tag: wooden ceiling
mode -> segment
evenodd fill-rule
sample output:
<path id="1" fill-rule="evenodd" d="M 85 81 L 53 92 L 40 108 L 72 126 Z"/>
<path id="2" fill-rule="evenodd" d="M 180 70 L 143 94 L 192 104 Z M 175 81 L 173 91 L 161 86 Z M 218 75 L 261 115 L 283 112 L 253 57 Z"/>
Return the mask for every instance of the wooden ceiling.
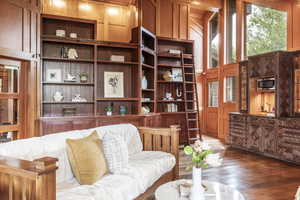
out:
<path id="1" fill-rule="evenodd" d="M 103 2 L 107 3 L 116 4 L 124 6 L 127 6 L 135 4 L 135 1 L 137 0 L 93 0 L 99 2 Z"/>

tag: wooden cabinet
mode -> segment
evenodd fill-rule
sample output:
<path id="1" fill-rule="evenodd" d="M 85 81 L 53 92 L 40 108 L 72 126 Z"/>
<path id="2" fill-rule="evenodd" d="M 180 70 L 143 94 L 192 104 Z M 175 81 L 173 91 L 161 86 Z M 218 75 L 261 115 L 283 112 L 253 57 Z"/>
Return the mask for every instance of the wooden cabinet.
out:
<path id="1" fill-rule="evenodd" d="M 230 130 L 230 141 L 232 145 L 239 147 L 245 148 L 246 146 L 247 125 L 247 117 L 243 115 L 235 114 L 230 114 L 229 126 Z"/>

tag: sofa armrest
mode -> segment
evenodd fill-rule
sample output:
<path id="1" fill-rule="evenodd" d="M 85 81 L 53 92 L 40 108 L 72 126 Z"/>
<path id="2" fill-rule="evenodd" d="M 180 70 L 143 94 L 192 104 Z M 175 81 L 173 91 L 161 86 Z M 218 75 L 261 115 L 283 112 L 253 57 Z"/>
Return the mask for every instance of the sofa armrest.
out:
<path id="1" fill-rule="evenodd" d="M 174 169 L 175 177 L 176 179 L 179 175 L 179 137 L 180 127 L 177 125 L 173 125 L 169 127 L 171 128 L 158 128 L 142 127 L 138 127 L 139 132 L 143 143 L 144 150 L 149 151 L 161 151 L 171 153 L 175 156 L 176 160 L 176 165 Z"/>
<path id="2" fill-rule="evenodd" d="M 56 172 L 57 168 L 56 163 L 58 160 L 55 158 L 46 157 L 32 161 L 21 160 L 8 157 L 0 156 L 0 199 L 3 200 L 56 200 Z"/>

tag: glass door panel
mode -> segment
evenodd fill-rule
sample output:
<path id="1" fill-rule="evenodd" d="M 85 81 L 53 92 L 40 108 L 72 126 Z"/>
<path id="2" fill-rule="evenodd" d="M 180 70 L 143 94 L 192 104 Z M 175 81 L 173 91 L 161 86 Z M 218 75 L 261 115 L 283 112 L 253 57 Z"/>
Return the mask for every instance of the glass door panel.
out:
<path id="1" fill-rule="evenodd" d="M 19 77 L 19 68 L 16 66 L 12 66 L 0 65 L 0 93 L 18 93 Z"/>

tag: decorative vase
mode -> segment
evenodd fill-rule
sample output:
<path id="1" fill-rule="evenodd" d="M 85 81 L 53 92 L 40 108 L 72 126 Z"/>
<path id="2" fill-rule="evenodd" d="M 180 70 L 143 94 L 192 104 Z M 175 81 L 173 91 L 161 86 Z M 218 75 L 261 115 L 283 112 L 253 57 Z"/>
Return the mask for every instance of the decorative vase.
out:
<path id="1" fill-rule="evenodd" d="M 191 189 L 190 198 L 190 200 L 205 200 L 204 191 L 205 191 L 202 185 L 202 168 L 199 168 L 193 167 L 193 185 Z"/>
<path id="2" fill-rule="evenodd" d="M 148 85 L 147 81 L 146 76 L 143 76 L 142 79 L 142 84 L 141 82 L 142 88 L 143 89 L 147 89 Z"/>
<path id="3" fill-rule="evenodd" d="M 125 115 L 127 113 L 127 109 L 126 106 L 122 105 L 120 105 L 120 115 Z"/>
<path id="4" fill-rule="evenodd" d="M 107 111 L 106 115 L 107 113 L 107 116 L 112 116 L 112 111 Z"/>

